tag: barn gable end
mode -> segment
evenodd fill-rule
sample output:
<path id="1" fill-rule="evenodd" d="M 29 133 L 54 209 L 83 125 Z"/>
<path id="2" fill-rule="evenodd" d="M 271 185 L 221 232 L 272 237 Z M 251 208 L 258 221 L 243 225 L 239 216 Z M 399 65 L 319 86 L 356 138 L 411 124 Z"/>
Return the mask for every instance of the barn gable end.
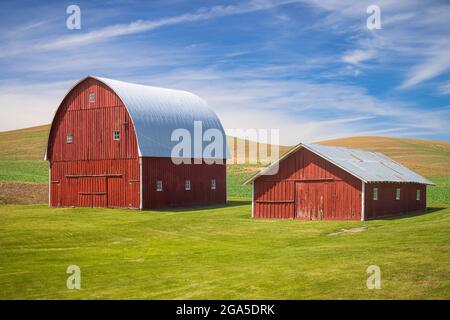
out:
<path id="1" fill-rule="evenodd" d="M 219 158 L 223 162 L 211 165 L 205 163 L 177 166 L 171 160 L 171 132 L 178 128 L 194 130 L 194 121 L 201 121 L 204 125 L 204 129 L 213 128 L 224 132 L 217 117 L 199 97 L 187 92 L 139 85 L 103 78 L 87 77 L 76 84 L 65 97 L 56 112 L 51 126 L 45 158 L 49 161 L 49 203 L 51 207 L 71 206 L 94 207 L 157 208 L 177 206 L 203 205 L 226 202 L 226 159 Z M 189 190 L 184 188 L 186 181 L 191 183 Z M 157 190 L 156 184 L 162 184 L 162 190 Z"/>
<path id="2" fill-rule="evenodd" d="M 261 175 L 254 182 L 254 218 L 273 218 L 338 220 L 345 219 L 359 220 L 361 216 L 361 181 L 328 161 L 305 149 L 300 149 L 279 163 L 279 169 L 277 175 Z M 304 199 L 300 203 L 299 199 Z"/>

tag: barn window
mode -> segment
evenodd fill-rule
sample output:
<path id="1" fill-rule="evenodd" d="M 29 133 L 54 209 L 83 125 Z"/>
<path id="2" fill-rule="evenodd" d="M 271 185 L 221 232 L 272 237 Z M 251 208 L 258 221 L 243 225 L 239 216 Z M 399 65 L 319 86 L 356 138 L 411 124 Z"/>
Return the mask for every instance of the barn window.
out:
<path id="1" fill-rule="evenodd" d="M 89 93 L 89 102 L 95 102 L 95 93 Z"/>
<path id="2" fill-rule="evenodd" d="M 157 180 L 156 183 L 156 191 L 160 192 L 163 191 L 163 185 L 162 180 Z"/>
<path id="3" fill-rule="evenodd" d="M 419 201 L 420 201 L 420 189 L 417 189 L 416 192 L 416 200 Z"/>
<path id="4" fill-rule="evenodd" d="M 185 190 L 187 191 L 191 190 L 191 181 L 189 180 L 185 180 Z"/>
<path id="5" fill-rule="evenodd" d="M 211 189 L 214 190 L 216 189 L 216 180 L 215 179 L 211 179 Z"/>
<path id="6" fill-rule="evenodd" d="M 373 200 L 378 200 L 378 188 L 373 188 Z"/>
<path id="7" fill-rule="evenodd" d="M 400 197 L 401 193 L 400 188 L 396 188 L 396 192 L 395 196 L 396 200 L 400 200 Z"/>
<path id="8" fill-rule="evenodd" d="M 70 132 L 69 134 L 67 134 L 66 138 L 66 142 L 69 144 L 73 143 L 73 136 Z"/>
<path id="9" fill-rule="evenodd" d="M 113 140 L 120 140 L 120 131 L 113 131 Z"/>

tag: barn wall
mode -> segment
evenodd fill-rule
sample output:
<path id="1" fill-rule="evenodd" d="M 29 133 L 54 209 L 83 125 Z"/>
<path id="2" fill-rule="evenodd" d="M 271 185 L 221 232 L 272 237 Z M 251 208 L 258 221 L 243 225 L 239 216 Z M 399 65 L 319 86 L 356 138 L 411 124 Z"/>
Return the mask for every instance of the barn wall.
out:
<path id="1" fill-rule="evenodd" d="M 48 151 L 48 160 L 53 161 L 117 159 L 138 159 L 138 150 L 135 132 L 129 115 L 125 107 L 117 95 L 105 85 L 94 79 L 88 79 L 75 86 L 62 103 L 55 116 L 50 133 Z M 120 131 L 120 141 L 113 140 L 113 131 Z M 73 144 L 66 143 L 66 137 L 70 132 L 73 136 Z M 95 93 L 95 102 L 89 102 L 89 93 Z"/>
<path id="2" fill-rule="evenodd" d="M 305 149 L 301 149 L 282 161 L 277 174 L 261 176 L 254 181 L 254 218 L 284 218 L 338 220 L 343 219 L 352 219 L 357 220 L 361 218 L 361 181 L 328 161 Z M 313 195 L 318 193 L 323 194 L 322 199 L 313 199 Z"/>
<path id="3" fill-rule="evenodd" d="M 226 164 L 184 164 L 176 165 L 168 158 L 142 157 L 143 209 L 212 204 L 221 204 L 226 203 Z M 156 181 L 160 179 L 163 183 L 163 191 L 160 192 L 156 191 Z M 185 187 L 185 180 L 191 180 L 191 190 L 186 192 Z M 216 190 L 211 190 L 210 183 L 211 179 L 216 179 Z"/>
<path id="4" fill-rule="evenodd" d="M 121 159 L 119 160 L 66 161 L 62 161 L 51 163 L 51 170 L 50 205 L 53 207 L 76 206 L 83 207 L 122 207 L 139 208 L 140 202 L 139 189 L 140 185 L 139 174 L 139 161 L 135 159 Z"/>
<path id="5" fill-rule="evenodd" d="M 365 215 L 366 219 L 372 219 L 381 217 L 398 215 L 404 213 L 425 210 L 426 206 L 426 185 L 410 183 L 368 183 L 365 188 Z M 400 200 L 396 200 L 395 196 L 396 188 L 401 188 L 401 195 Z M 378 187 L 378 200 L 373 200 L 373 189 Z M 416 190 L 421 190 L 420 200 L 416 200 Z"/>

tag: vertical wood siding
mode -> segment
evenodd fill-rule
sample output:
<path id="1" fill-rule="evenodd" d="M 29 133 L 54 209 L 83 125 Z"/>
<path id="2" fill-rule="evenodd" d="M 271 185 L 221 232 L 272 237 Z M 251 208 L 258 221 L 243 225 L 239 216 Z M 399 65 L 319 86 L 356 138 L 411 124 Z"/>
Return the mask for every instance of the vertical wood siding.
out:
<path id="1" fill-rule="evenodd" d="M 305 149 L 301 149 L 281 162 L 277 174 L 273 175 L 262 176 L 254 181 L 254 217 L 261 218 L 320 219 L 327 220 L 359 220 L 361 216 L 361 183 L 358 179 L 324 159 Z"/>
<path id="2" fill-rule="evenodd" d="M 59 108 L 55 116 L 50 133 L 48 151 L 48 159 L 53 162 L 58 161 L 85 160 L 118 159 L 138 159 L 138 150 L 135 132 L 129 114 L 118 96 L 102 83 L 94 79 L 87 79 L 75 87 L 66 97 Z M 113 131 L 120 131 L 120 141 L 113 140 Z M 73 134 L 73 143 L 68 144 L 65 137 L 69 134 Z M 89 93 L 95 93 L 95 102 L 89 102 Z"/>
<path id="3" fill-rule="evenodd" d="M 57 207 L 62 206 L 103 207 L 122 207 L 139 208 L 140 201 L 139 192 L 139 165 L 138 161 L 126 159 L 120 160 L 103 160 L 81 161 L 62 161 L 51 163 L 51 206 Z"/>
<path id="4" fill-rule="evenodd" d="M 117 207 L 139 208 L 139 186 L 140 182 L 138 152 L 137 143 L 133 125 L 125 107 L 117 95 L 105 85 L 94 79 L 88 79 L 76 85 L 66 97 L 59 108 L 55 116 L 49 137 L 49 143 L 47 153 L 51 168 L 50 201 L 50 206 Z M 120 131 L 120 141 L 113 140 L 113 131 Z M 66 143 L 66 137 L 69 133 L 73 135 L 73 143 Z M 89 93 L 95 93 L 95 102 L 89 102 Z"/>
<path id="5" fill-rule="evenodd" d="M 426 185 L 411 183 L 371 183 L 366 184 L 365 193 L 365 211 L 366 219 L 371 219 L 402 214 L 403 213 L 426 210 Z M 378 188 L 378 200 L 373 200 L 373 188 Z M 398 187 L 401 191 L 400 196 L 400 200 L 396 200 L 396 190 Z M 417 190 L 420 190 L 420 200 L 416 200 L 416 194 Z"/>
<path id="6" fill-rule="evenodd" d="M 226 202 L 226 164 L 184 164 L 176 165 L 168 158 L 142 157 L 143 195 L 143 208 L 160 208 L 212 204 L 222 204 Z M 161 180 L 163 184 L 163 191 L 156 191 L 156 181 Z M 185 180 L 191 180 L 191 190 L 186 192 L 185 188 Z M 211 190 L 211 179 L 216 179 L 216 190 Z"/>

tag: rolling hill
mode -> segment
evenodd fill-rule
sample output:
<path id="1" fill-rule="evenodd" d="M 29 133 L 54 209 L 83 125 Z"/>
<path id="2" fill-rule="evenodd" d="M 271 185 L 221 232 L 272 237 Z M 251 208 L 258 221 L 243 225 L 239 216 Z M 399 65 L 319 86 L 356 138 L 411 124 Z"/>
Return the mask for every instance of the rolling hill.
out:
<path id="1" fill-rule="evenodd" d="M 42 203 L 47 201 L 48 164 L 43 160 L 44 156 L 49 124 L 30 128 L 4 132 L 0 132 L 0 203 Z M 406 139 L 369 136 L 347 138 L 318 142 L 325 145 L 336 146 L 342 146 L 381 152 L 432 180 L 438 184 L 438 188 L 431 189 L 430 194 L 439 202 L 449 202 L 450 188 L 450 142 L 426 140 Z M 251 190 L 249 186 L 242 186 L 242 182 L 257 171 L 263 166 L 265 159 L 253 164 L 233 164 L 236 152 L 234 158 L 229 161 L 228 170 L 228 195 L 232 196 L 251 197 Z M 235 146 L 244 141 L 228 136 L 228 141 L 235 139 Z M 290 147 L 280 146 L 280 155 L 287 151 Z M 249 142 L 245 141 L 247 158 Z M 270 147 L 270 145 L 260 144 L 259 148 Z"/>

